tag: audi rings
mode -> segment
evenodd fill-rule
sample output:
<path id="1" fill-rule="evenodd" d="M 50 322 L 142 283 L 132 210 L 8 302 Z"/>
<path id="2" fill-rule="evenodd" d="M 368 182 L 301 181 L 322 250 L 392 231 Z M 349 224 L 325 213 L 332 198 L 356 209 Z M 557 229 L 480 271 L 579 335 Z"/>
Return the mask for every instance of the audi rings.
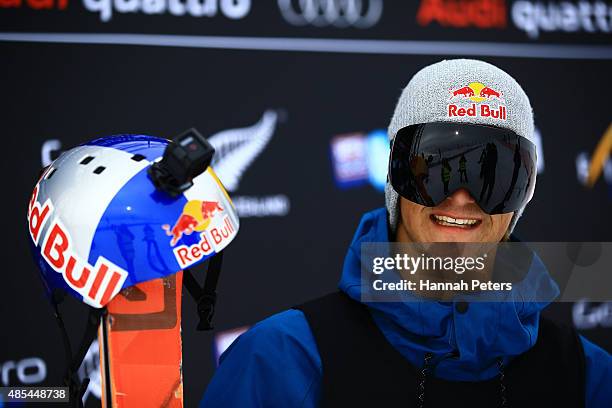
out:
<path id="1" fill-rule="evenodd" d="M 278 0 L 279 8 L 284 19 L 290 24 L 297 26 L 312 25 L 320 27 L 327 26 L 333 26 L 341 28 L 352 26 L 358 28 L 368 28 L 374 25 L 380 20 L 383 9 L 383 0 Z"/>

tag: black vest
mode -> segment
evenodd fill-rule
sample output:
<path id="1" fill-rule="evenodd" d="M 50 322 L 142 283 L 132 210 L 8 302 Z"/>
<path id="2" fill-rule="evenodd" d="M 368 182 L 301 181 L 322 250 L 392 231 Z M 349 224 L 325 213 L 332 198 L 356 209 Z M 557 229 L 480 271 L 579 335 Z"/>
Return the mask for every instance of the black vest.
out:
<path id="1" fill-rule="evenodd" d="M 323 372 L 320 407 L 419 407 L 421 369 L 416 369 L 387 341 L 374 322 L 366 306 L 351 299 L 342 292 L 336 292 L 295 307 L 303 312 L 313 333 L 321 359 Z M 503 382 L 499 377 L 480 382 L 447 381 L 428 375 L 424 385 L 424 407 L 450 407 L 489 408 L 502 406 L 502 398 L 506 399 L 506 407 L 556 407 L 584 407 L 585 391 L 585 365 L 582 345 L 575 331 L 541 317 L 537 342 L 534 347 L 516 358 L 504 369 Z"/>

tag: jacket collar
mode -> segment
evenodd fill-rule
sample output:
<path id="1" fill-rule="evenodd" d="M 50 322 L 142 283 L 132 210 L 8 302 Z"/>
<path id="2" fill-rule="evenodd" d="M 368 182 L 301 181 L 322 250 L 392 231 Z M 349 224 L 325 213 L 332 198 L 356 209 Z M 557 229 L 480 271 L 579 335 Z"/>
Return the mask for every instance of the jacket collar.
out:
<path id="1" fill-rule="evenodd" d="M 436 375 L 450 379 L 477 381 L 492 377 L 497 373 L 496 362 L 501 356 L 506 362 L 513 356 L 521 354 L 533 346 L 537 338 L 540 311 L 551 302 L 530 302 L 514 294 L 512 301 L 496 302 L 472 302 L 464 313 L 458 311 L 455 302 L 442 302 L 420 299 L 415 301 L 397 302 L 376 302 L 366 303 L 377 325 L 390 343 L 414 365 L 421 367 L 425 353 L 432 352 L 437 365 Z M 346 256 L 339 288 L 355 300 L 361 302 L 362 287 L 361 276 L 361 244 L 368 242 L 387 242 L 389 238 L 386 209 L 382 208 L 364 214 Z M 558 288 L 549 276 L 539 257 L 534 256 L 526 279 L 538 279 L 538 285 L 550 294 L 550 301 L 558 295 Z M 451 354 L 458 357 L 448 358 Z"/>

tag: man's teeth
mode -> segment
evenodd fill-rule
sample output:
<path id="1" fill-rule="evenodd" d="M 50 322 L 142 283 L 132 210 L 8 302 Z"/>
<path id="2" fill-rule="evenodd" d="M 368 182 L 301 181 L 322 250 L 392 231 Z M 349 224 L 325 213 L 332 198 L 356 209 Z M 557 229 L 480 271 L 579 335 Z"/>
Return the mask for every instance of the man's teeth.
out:
<path id="1" fill-rule="evenodd" d="M 446 216 L 438 215 L 433 215 L 433 217 L 439 224 L 444 225 L 459 226 L 463 226 L 468 227 L 476 224 L 479 220 L 454 218 Z"/>

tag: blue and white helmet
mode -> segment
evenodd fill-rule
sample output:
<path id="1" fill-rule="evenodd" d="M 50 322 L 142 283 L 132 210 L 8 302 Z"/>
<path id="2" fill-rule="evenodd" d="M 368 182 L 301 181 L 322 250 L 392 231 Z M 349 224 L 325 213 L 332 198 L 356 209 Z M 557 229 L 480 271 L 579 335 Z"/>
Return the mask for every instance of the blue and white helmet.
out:
<path id="1" fill-rule="evenodd" d="M 237 214 L 229 196 L 211 167 L 193 179 L 193 185 L 175 197 L 157 188 L 148 174 L 149 167 L 162 158 L 169 140 L 143 135 L 120 135 L 95 140 L 66 151 L 49 166 L 40 177 L 33 191 L 28 208 L 28 224 L 34 255 L 49 294 L 57 288 L 63 289 L 94 308 L 102 308 L 123 289 L 144 281 L 165 277 L 203 261 L 223 250 L 236 236 L 239 226 Z"/>

